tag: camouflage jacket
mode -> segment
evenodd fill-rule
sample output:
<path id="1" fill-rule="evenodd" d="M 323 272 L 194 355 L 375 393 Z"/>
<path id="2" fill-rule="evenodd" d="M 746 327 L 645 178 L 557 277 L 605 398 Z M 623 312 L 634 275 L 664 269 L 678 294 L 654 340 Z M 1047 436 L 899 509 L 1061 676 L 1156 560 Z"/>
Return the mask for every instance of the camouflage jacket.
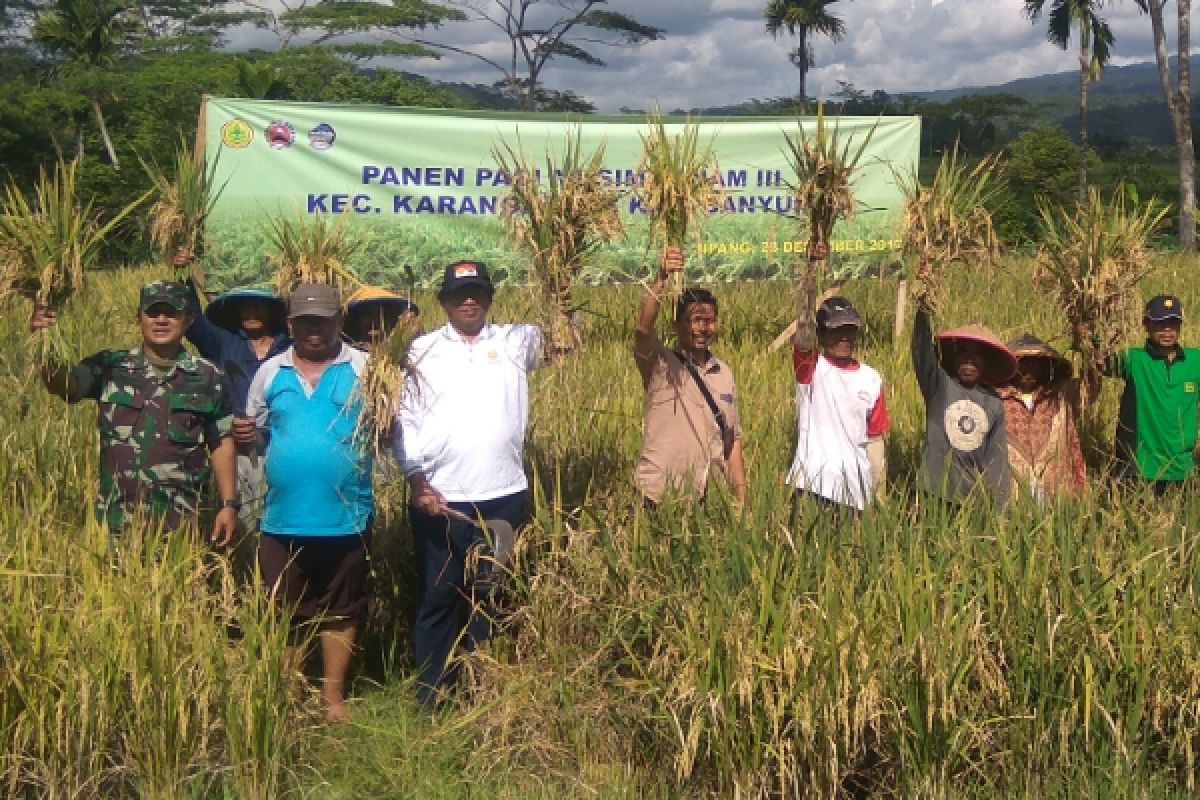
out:
<path id="1" fill-rule="evenodd" d="M 87 398 L 97 400 L 100 441 L 100 477 L 96 508 L 97 519 L 106 520 L 113 529 L 123 525 L 126 517 L 136 506 L 164 518 L 168 527 L 176 527 L 199 511 L 212 474 L 208 450 L 231 432 L 232 414 L 222 375 L 211 363 L 181 350 L 176 362 L 164 372 L 154 368 L 138 347 L 131 350 L 105 350 L 88 357 L 71 369 L 77 388 L 68 399 L 71 403 Z"/>

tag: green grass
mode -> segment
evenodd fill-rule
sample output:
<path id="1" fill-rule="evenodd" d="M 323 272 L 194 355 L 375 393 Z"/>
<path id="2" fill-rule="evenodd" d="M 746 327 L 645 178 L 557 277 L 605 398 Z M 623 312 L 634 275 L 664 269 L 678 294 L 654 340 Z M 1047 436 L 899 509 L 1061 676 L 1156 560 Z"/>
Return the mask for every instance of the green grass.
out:
<path id="1" fill-rule="evenodd" d="M 1190 493 L 1161 502 L 1139 494 L 1113 500 L 1096 479 L 1083 499 L 1042 510 L 1020 502 L 1002 517 L 974 503 L 957 512 L 915 506 L 911 485 L 919 461 L 923 411 L 904 345 L 891 340 L 894 282 L 872 278 L 845 287 L 867 319 L 861 356 L 884 374 L 891 417 L 889 498 L 859 521 L 833 520 L 804 504 L 793 510 L 785 475 L 794 427 L 789 355 L 764 350 L 791 315 L 791 287 L 775 282 L 716 285 L 723 337 L 717 348 L 738 376 L 752 491 L 740 511 L 719 491 L 703 509 L 641 512 L 630 480 L 640 441 L 641 391 L 630 353 L 637 287 L 584 287 L 586 349 L 579 358 L 535 374 L 528 460 L 537 504 L 534 523 L 519 540 L 510 587 L 513 611 L 505 633 L 463 665 L 472 677 L 455 706 L 431 717 L 413 703 L 408 624 L 413 578 L 401 487 L 381 475 L 373 606 L 358 661 L 350 725 L 321 727 L 313 698 L 295 706 L 277 669 L 281 632 L 246 583 L 245 566 L 185 542 L 111 566 L 102 532 L 86 520 L 96 471 L 94 408 L 51 400 L 31 377 L 22 303 L 6 307 L 0 323 L 0 685 L 1 785 L 17 797 L 610 798 L 798 797 L 1159 798 L 1195 796 L 1200 705 L 1200 496 Z M 981 318 L 1005 338 L 1029 330 L 1062 345 L 1066 330 L 1047 300 L 1032 293 L 1026 260 L 988 270 L 949 269 L 945 326 Z M 65 339 L 78 352 L 133 344 L 136 287 L 153 274 L 149 269 L 100 275 L 63 310 Z M 1200 308 L 1193 259 L 1162 258 L 1141 292 L 1176 291 L 1188 309 Z M 1109 385 L 1085 438 L 1093 477 L 1107 460 L 1119 386 Z M 537 301 L 527 289 L 503 289 L 492 314 L 499 321 L 523 318 Z M 431 291 L 416 295 L 428 328 L 443 321 Z M 227 638 L 231 618 L 245 638 Z"/>

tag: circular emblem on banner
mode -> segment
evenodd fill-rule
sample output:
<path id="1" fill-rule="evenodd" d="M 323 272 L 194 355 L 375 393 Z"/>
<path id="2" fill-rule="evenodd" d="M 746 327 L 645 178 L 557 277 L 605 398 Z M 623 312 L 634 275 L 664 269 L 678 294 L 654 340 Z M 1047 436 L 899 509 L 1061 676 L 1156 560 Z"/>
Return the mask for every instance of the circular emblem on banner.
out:
<path id="1" fill-rule="evenodd" d="M 333 127 L 327 123 L 320 123 L 310 130 L 308 134 L 309 142 L 311 148 L 318 151 L 325 151 L 330 149 L 333 145 L 336 138 L 336 133 Z"/>
<path id="2" fill-rule="evenodd" d="M 983 408 L 971 400 L 961 399 L 949 405 L 945 412 L 943 423 L 949 442 L 954 449 L 964 451 L 974 451 L 980 447 L 989 430 L 989 425 L 986 413 Z"/>
<path id="3" fill-rule="evenodd" d="M 253 139 L 254 133 L 249 123 L 239 118 L 235 118 L 223 123 L 220 133 L 223 145 L 235 149 L 241 149 L 247 147 Z"/>
<path id="4" fill-rule="evenodd" d="M 290 122 L 277 120 L 270 123 L 267 127 L 265 133 L 268 144 L 274 149 L 283 149 L 290 148 L 295 140 L 295 128 Z"/>

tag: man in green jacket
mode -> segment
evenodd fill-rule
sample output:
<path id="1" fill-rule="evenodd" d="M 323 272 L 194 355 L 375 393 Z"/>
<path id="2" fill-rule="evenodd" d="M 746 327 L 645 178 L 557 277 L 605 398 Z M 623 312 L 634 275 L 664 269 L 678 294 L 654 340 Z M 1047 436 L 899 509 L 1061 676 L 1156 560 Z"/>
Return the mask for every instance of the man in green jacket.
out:
<path id="1" fill-rule="evenodd" d="M 1147 339 L 1143 346 L 1129 349 L 1105 359 L 1103 374 L 1125 380 L 1116 432 L 1114 475 L 1119 480 L 1138 479 L 1151 483 L 1158 494 L 1181 484 L 1191 476 L 1195 468 L 1193 452 L 1197 439 L 1197 417 L 1200 381 L 1200 348 L 1184 348 L 1178 343 L 1183 317 L 1180 299 L 1171 295 L 1158 295 L 1147 302 L 1143 318 Z"/>

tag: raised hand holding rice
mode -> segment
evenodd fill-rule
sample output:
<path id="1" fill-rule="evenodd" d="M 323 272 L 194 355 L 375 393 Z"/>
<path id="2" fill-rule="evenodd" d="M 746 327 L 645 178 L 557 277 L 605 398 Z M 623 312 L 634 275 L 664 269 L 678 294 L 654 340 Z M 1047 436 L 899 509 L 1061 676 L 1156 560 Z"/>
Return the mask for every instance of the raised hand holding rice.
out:
<path id="1" fill-rule="evenodd" d="M 706 217 L 711 209 L 720 207 L 722 191 L 715 177 L 719 173 L 714 154 L 715 138 L 700 146 L 698 123 L 688 120 L 674 136 L 668 133 L 667 124 L 659 110 L 648 119 L 650 131 L 642 136 L 643 152 L 640 167 L 643 179 L 636 193 L 642 205 L 650 213 L 651 243 L 657 247 L 685 249 L 689 233 L 696 241 L 700 240 L 700 221 Z M 673 304 L 682 292 L 685 282 L 684 273 L 673 273 L 668 285 L 667 299 Z"/>

